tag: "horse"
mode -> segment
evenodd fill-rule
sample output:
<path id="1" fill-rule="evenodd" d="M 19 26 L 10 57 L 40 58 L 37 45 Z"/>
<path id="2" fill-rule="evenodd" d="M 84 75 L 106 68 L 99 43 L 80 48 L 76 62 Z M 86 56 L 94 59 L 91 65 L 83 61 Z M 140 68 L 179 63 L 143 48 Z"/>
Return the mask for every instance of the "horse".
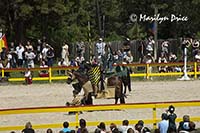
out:
<path id="1" fill-rule="evenodd" d="M 131 79 L 130 75 L 132 72 L 131 68 L 129 68 L 124 66 L 120 67 L 122 66 L 117 66 L 116 68 L 117 74 L 118 72 L 120 77 L 121 77 L 124 88 L 123 93 L 126 94 L 127 90 L 127 86 L 130 93 L 131 91 Z"/>
<path id="2" fill-rule="evenodd" d="M 123 69 L 126 69 L 126 73 L 128 73 L 124 76 L 122 76 L 122 81 L 124 86 L 124 90 L 123 93 L 126 94 L 127 88 L 128 86 L 129 94 L 132 90 L 131 89 L 131 79 L 130 75 L 132 72 L 131 68 L 126 67 Z"/>
<path id="3" fill-rule="evenodd" d="M 94 91 L 91 82 L 90 84 L 89 76 L 85 74 L 80 71 L 72 71 L 69 75 L 68 80 L 67 78 L 67 83 L 70 84 L 76 79 L 78 80 L 78 83 L 74 84 L 71 85 L 73 86 L 76 91 L 77 89 L 79 93 L 83 87 L 84 95 L 86 98 L 86 100 L 89 94 L 90 92 L 90 94 L 94 93 Z M 121 78 L 116 75 L 114 75 L 108 78 L 107 79 L 106 86 L 114 86 L 115 90 L 114 91 L 115 104 L 119 103 L 118 102 L 119 99 L 120 101 L 120 103 L 123 104 L 125 103 L 125 98 L 123 97 L 125 97 L 122 91 L 123 91 L 123 83 Z"/>

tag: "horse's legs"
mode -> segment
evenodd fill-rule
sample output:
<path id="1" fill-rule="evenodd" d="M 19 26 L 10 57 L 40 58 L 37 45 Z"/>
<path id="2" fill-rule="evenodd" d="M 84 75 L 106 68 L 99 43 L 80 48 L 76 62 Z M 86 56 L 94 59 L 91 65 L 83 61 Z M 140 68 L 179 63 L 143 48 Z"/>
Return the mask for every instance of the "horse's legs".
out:
<path id="1" fill-rule="evenodd" d="M 120 98 L 120 104 L 125 104 L 125 99 L 123 93 L 122 96 Z"/>
<path id="2" fill-rule="evenodd" d="M 92 85 L 93 93 L 94 97 L 95 96 L 97 95 L 98 87 L 96 85 Z"/>
<path id="3" fill-rule="evenodd" d="M 128 88 L 129 92 L 133 91 L 131 89 L 131 82 L 128 83 Z"/>
<path id="4" fill-rule="evenodd" d="M 118 102 L 118 98 L 119 99 L 116 95 L 115 98 L 115 104 L 119 103 Z"/>
<path id="5" fill-rule="evenodd" d="M 126 84 L 124 82 L 124 94 L 126 94 Z"/>

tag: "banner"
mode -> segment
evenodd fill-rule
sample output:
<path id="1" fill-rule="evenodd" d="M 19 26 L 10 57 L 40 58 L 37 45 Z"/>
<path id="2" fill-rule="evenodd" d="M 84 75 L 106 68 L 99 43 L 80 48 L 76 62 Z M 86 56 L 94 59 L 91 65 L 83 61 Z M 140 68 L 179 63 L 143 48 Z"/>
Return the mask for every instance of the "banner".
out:
<path id="1" fill-rule="evenodd" d="M 0 42 L 0 52 L 2 52 L 2 49 L 5 48 L 6 48 L 7 51 L 8 49 L 8 47 L 6 38 L 5 34 L 1 37 Z"/>

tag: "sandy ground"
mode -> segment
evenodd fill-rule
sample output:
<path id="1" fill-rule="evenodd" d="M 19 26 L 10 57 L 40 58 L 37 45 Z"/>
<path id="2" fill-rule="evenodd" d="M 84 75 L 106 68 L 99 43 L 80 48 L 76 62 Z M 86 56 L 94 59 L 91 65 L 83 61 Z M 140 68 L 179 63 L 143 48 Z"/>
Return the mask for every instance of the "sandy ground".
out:
<path id="1" fill-rule="evenodd" d="M 53 84 L 33 84 L 28 86 L 24 85 L 14 85 L 0 86 L 0 109 L 13 108 L 29 107 L 50 106 L 63 106 L 66 101 L 72 101 L 72 89 L 71 85 L 65 84 L 51 83 Z M 154 81 L 132 82 L 132 94 L 126 99 L 126 103 L 151 102 L 181 101 L 192 100 L 200 100 L 200 83 L 199 79 L 194 81 L 160 81 L 156 82 Z M 0 126 L 9 126 L 24 125 L 27 121 L 31 121 L 34 128 L 34 124 L 60 123 L 62 123 L 67 120 L 68 121 L 74 121 L 76 116 L 68 115 L 65 113 L 47 113 L 45 114 L 41 114 L 9 115 L 4 115 L 0 116 Z M 136 110 L 110 111 L 86 112 L 82 113 L 79 118 L 83 118 L 89 121 L 93 121 L 116 120 L 133 119 L 137 120 L 142 119 L 152 118 L 152 111 L 147 109 L 138 109 Z M 199 116 L 200 112 L 200 107 L 191 107 L 187 108 L 180 108 L 176 109 L 176 113 L 180 118 L 185 114 L 192 116 Z M 114 99 L 95 99 L 93 104 L 110 104 L 114 103 Z M 44 133 L 46 129 L 36 130 L 37 133 Z M 159 109 L 157 116 L 159 118 L 161 113 L 165 110 Z M 62 129 L 62 124 L 60 129 L 54 129 L 55 133 Z M 200 127 L 199 122 L 196 126 Z M 10 133 L 5 131 L 1 133 Z M 19 130 L 15 132 L 20 132 Z"/>

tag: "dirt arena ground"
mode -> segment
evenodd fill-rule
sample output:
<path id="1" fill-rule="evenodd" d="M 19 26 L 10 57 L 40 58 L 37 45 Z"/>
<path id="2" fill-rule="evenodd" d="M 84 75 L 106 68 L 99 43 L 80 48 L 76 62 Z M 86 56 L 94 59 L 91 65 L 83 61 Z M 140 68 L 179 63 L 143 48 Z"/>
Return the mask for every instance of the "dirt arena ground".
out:
<path id="1" fill-rule="evenodd" d="M 0 86 L 0 109 L 13 108 L 29 107 L 50 106 L 64 106 L 66 101 L 72 101 L 72 89 L 71 85 L 65 84 L 51 83 L 53 84 L 33 84 L 28 86 L 24 85 L 14 85 Z M 156 102 L 179 101 L 196 100 L 200 100 L 200 80 L 196 80 L 194 81 L 150 81 L 136 82 L 132 82 L 132 87 L 133 91 L 131 95 L 126 98 L 126 103 L 151 102 Z M 4 115 L 0 116 L 0 126 L 9 126 L 24 125 L 27 121 L 31 121 L 34 128 L 34 124 L 62 123 L 65 121 L 75 121 L 75 116 L 71 115 L 67 115 L 67 113 L 48 113 L 42 114 L 10 115 Z M 79 118 L 83 118 L 89 121 L 93 121 L 116 120 L 133 119 L 137 120 L 142 119 L 152 118 L 152 110 L 146 110 L 138 109 L 136 110 L 110 111 L 86 112 L 82 113 Z M 189 107 L 185 108 L 177 108 L 176 113 L 178 117 L 182 117 L 185 113 L 191 116 L 199 116 L 200 112 L 200 107 Z M 93 104 L 110 104 L 114 103 L 114 99 L 95 99 Z M 46 129 L 37 129 L 36 132 L 39 133 L 45 133 Z M 158 119 L 161 113 L 165 110 L 158 110 Z M 62 129 L 62 124 L 60 129 L 54 129 L 55 133 Z M 200 127 L 200 123 L 196 123 L 198 128 Z M 0 133 L 9 133 L 10 131 L 6 132 Z M 18 133 L 21 131 L 15 131 Z"/>

